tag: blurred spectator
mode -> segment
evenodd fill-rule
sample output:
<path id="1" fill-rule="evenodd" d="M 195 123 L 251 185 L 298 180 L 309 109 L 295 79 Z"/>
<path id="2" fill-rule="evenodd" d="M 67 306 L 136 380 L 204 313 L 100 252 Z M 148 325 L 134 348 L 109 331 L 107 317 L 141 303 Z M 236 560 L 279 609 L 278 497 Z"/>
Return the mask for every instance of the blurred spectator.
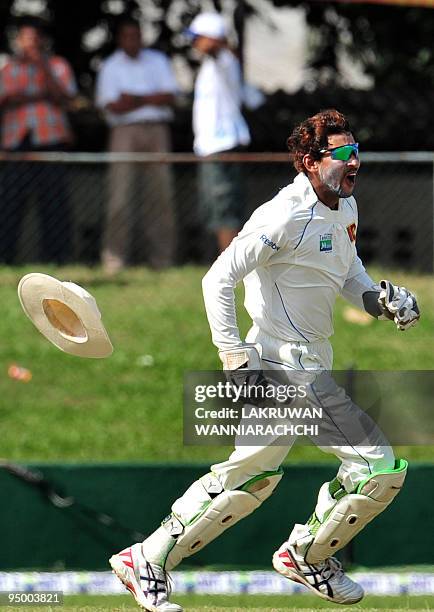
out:
<path id="1" fill-rule="evenodd" d="M 33 19 L 22 20 L 18 28 L 14 46 L 14 54 L 8 58 L 0 73 L 1 147 L 8 152 L 35 152 L 62 151 L 68 148 L 73 139 L 66 112 L 67 104 L 77 91 L 71 67 L 64 58 L 50 54 L 44 28 L 41 22 Z M 37 203 L 41 226 L 42 247 L 41 258 L 46 261 L 64 262 L 70 253 L 71 233 L 70 213 L 66 195 L 64 176 L 65 168 L 62 164 L 25 161 L 8 162 L 4 163 L 2 187 L 2 220 L 0 256 L 8 264 L 14 261 L 28 197 L 34 197 Z"/>
<path id="2" fill-rule="evenodd" d="M 241 151 L 250 141 L 249 130 L 240 110 L 243 97 L 243 85 L 241 69 L 239 61 L 227 44 L 227 30 L 224 20 L 218 13 L 200 13 L 191 23 L 188 32 L 193 38 L 193 45 L 204 57 L 196 79 L 194 95 L 193 112 L 194 152 L 200 156 L 211 156 L 216 153 Z M 216 234 L 219 250 L 224 250 L 238 233 L 243 221 L 243 199 L 240 187 L 241 173 L 239 165 L 215 162 L 199 164 L 199 204 L 204 221 L 208 229 Z"/>
<path id="3" fill-rule="evenodd" d="M 162 52 L 142 48 L 141 33 L 139 23 L 131 18 L 124 18 L 119 24 L 116 37 L 117 49 L 104 63 L 98 75 L 97 84 L 97 104 L 105 110 L 107 120 L 111 128 L 109 148 L 110 152 L 167 152 L 171 150 L 170 122 L 173 115 L 171 107 L 175 99 L 177 84 L 168 59 Z M 138 165 L 131 163 L 119 162 L 111 164 L 109 175 L 109 194 L 101 257 L 103 266 L 107 272 L 114 273 L 123 268 L 127 262 L 134 229 L 139 243 L 148 247 L 147 258 L 153 268 L 165 268 L 173 263 L 175 228 L 170 168 L 165 164 Z M 137 186 L 136 198 L 129 193 L 137 178 L 142 180 Z M 135 207 L 138 217 L 133 213 Z"/>

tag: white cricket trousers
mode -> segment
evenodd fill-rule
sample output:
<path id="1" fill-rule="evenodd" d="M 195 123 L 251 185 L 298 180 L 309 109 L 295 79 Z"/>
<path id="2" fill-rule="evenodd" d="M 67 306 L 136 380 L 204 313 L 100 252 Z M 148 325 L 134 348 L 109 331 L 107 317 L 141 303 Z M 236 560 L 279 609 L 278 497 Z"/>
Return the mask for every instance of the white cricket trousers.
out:
<path id="1" fill-rule="evenodd" d="M 284 342 L 266 334 L 254 325 L 247 335 L 246 342 L 259 345 L 263 370 L 273 370 L 289 372 L 293 370 L 332 370 L 333 350 L 329 340 L 309 343 L 295 342 Z M 357 446 L 352 444 L 319 446 L 322 451 L 333 454 L 342 461 L 337 476 L 348 493 L 353 492 L 357 484 L 373 473 L 385 469 L 393 469 L 395 460 L 393 451 L 382 433 L 377 429 L 377 434 L 369 437 L 370 446 Z M 296 440 L 295 438 L 285 438 L 286 446 L 237 446 L 227 461 L 215 464 L 210 468 L 218 477 L 225 489 L 230 490 L 236 489 L 252 478 L 265 472 L 278 470 Z M 347 422 L 353 411 L 361 413 L 342 389 L 337 402 L 331 409 L 335 411 L 333 421 L 339 428 L 339 415 L 344 415 Z M 342 443 L 342 435 L 337 436 Z M 329 439 L 333 442 L 333 434 Z"/>

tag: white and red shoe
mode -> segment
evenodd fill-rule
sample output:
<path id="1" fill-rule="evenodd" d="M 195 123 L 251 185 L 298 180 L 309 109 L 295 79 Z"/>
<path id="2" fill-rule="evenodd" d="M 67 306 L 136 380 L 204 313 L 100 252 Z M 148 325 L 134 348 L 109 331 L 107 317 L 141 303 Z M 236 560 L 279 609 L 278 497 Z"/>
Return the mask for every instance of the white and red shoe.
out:
<path id="1" fill-rule="evenodd" d="M 296 552 L 294 547 L 286 542 L 273 554 L 273 566 L 277 572 L 289 579 L 302 584 L 322 598 L 340 604 L 355 604 L 363 598 L 364 592 L 362 587 L 345 575 L 340 562 L 334 556 L 316 564 L 310 564 L 305 562 L 303 557 Z"/>
<path id="2" fill-rule="evenodd" d="M 161 566 L 150 563 L 144 557 L 142 553 L 142 545 L 139 543 L 130 547 L 111 557 L 109 561 L 114 573 L 131 593 L 140 607 L 149 612 L 182 612 L 182 607 L 168 601 L 171 590 L 167 574 Z"/>

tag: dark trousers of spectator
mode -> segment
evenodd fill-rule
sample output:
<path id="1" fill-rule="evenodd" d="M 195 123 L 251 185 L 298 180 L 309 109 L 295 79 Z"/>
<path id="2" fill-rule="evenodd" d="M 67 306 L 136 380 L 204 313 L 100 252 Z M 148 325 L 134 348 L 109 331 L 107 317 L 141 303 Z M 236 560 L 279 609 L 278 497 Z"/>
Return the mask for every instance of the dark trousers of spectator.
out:
<path id="1" fill-rule="evenodd" d="M 61 264 L 66 262 L 71 255 L 71 217 L 66 190 L 66 165 L 53 162 L 25 161 L 7 161 L 2 164 L 0 175 L 1 214 L 0 233 L 0 260 L 8 265 L 16 263 L 18 246 L 24 218 L 29 204 L 36 205 L 38 216 L 38 261 Z M 39 148 L 38 151 L 64 150 L 61 144 L 59 147 Z M 18 151 L 28 151 L 32 148 L 25 141 Z M 23 259 L 27 259 L 25 252 L 25 245 L 23 245 Z"/>
<path id="2" fill-rule="evenodd" d="M 148 164 L 125 162 L 115 162 L 110 164 L 108 179 L 109 190 L 103 235 L 101 259 L 104 267 L 108 272 L 115 272 L 123 268 L 128 262 L 133 251 L 145 251 L 148 263 L 154 268 L 164 268 L 173 264 L 175 245 L 175 220 L 171 169 L 167 163 L 154 163 Z M 109 150 L 113 152 L 167 152 L 171 150 L 170 129 L 166 123 L 140 123 L 113 127 L 111 131 Z"/>

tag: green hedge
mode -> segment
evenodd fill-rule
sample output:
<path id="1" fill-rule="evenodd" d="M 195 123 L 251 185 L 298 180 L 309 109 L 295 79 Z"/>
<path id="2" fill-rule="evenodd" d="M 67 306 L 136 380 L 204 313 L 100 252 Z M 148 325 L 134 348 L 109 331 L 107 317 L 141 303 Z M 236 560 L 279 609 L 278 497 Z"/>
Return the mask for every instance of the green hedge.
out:
<path id="1" fill-rule="evenodd" d="M 107 558 L 136 539 L 116 526 L 98 522 L 89 509 L 113 517 L 122 525 L 146 534 L 152 531 L 169 511 L 171 502 L 182 493 L 190 483 L 208 470 L 207 466 L 105 465 L 53 465 L 32 466 L 39 470 L 62 496 L 74 498 L 75 503 L 65 508 L 58 508 L 48 499 L 43 487 L 36 487 L 0 469 L 0 489 L 3 495 L 0 510 L 1 539 L 0 556 L 0 570 L 29 569 L 108 569 Z M 294 522 L 303 522 L 312 511 L 318 489 L 322 482 L 333 477 L 335 469 L 332 465 L 286 466 L 284 477 L 273 495 L 259 510 L 232 528 L 201 552 L 187 560 L 190 567 L 212 566 L 269 567 L 272 554 L 287 536 Z M 434 465 L 411 465 L 404 489 L 392 505 L 354 540 L 352 550 L 354 564 L 368 566 L 432 563 L 432 538 L 423 535 L 433 533 L 432 501 L 433 497 Z"/>

